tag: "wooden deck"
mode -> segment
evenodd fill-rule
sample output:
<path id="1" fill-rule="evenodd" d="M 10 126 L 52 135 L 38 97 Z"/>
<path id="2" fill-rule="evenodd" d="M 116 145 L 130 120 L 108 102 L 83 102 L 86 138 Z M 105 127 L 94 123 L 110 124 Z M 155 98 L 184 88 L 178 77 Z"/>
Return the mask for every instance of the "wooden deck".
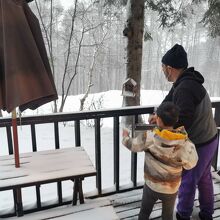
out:
<path id="1" fill-rule="evenodd" d="M 69 219 L 82 220 L 97 220 L 101 219 L 106 220 L 122 219 L 131 220 L 137 220 L 137 218 L 140 206 L 142 194 L 142 189 L 138 190 L 135 190 L 124 193 L 117 194 L 109 196 L 103 198 L 91 199 L 86 199 L 84 204 L 80 204 L 74 207 L 70 205 L 52 209 L 40 212 L 29 214 L 19 218 L 19 220 L 26 220 L 33 219 L 31 220 L 50 219 L 65 220 Z M 216 178 L 217 174 L 213 172 L 213 178 L 215 194 L 215 211 L 213 216 L 215 220 L 220 220 L 220 177 Z M 161 219 L 161 202 L 158 201 L 154 207 L 151 218 L 157 220 Z M 198 205 L 198 200 L 196 195 L 195 203 L 194 212 L 193 210 L 192 220 L 199 220 L 198 215 L 199 210 Z M 19 217 L 8 218 L 13 220 Z"/>
<path id="2" fill-rule="evenodd" d="M 142 194 L 142 190 L 134 190 L 129 192 L 121 194 L 117 194 L 110 197 L 108 198 L 111 200 L 116 213 L 120 219 L 133 220 L 137 220 L 138 218 L 137 217 L 139 212 Z M 215 220 L 219 220 L 220 218 L 220 176 L 217 175 L 216 172 L 213 172 L 213 176 L 215 205 L 215 211 L 213 217 Z M 153 219 L 157 220 L 161 219 L 161 203 L 159 200 L 154 207 L 153 211 L 150 218 Z M 192 220 L 199 220 L 198 215 L 199 210 L 198 195 L 196 195 L 196 197 L 194 205 L 195 206 L 193 212 L 192 216 Z M 175 216 L 174 219 L 176 219 Z"/>

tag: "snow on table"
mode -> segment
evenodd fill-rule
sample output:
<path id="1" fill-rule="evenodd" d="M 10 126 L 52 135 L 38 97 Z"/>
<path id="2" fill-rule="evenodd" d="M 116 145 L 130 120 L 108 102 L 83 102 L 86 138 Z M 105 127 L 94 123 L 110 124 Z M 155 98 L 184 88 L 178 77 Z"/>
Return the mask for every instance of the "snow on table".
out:
<path id="1" fill-rule="evenodd" d="M 56 182 L 66 180 L 70 180 L 74 181 L 73 200 L 72 204 L 76 206 L 78 195 L 80 203 L 84 203 L 84 199 L 82 187 L 82 181 L 85 177 L 92 176 L 96 176 L 96 171 L 89 157 L 83 147 L 75 147 L 73 148 L 67 148 L 63 149 L 42 151 L 29 153 L 25 153 L 20 155 L 20 167 L 15 169 L 15 165 L 14 159 L 12 155 L 0 157 L 0 191 L 12 189 L 14 190 L 16 196 L 14 197 L 17 216 L 23 216 L 22 192 L 20 188 L 30 186 L 40 186 L 41 184 L 48 183 Z"/>
<path id="2" fill-rule="evenodd" d="M 70 179 L 73 177 L 83 177 L 96 175 L 96 171 L 89 157 L 85 151 L 83 147 L 76 147 L 72 148 L 67 148 L 63 149 L 42 151 L 29 153 L 20 154 L 20 168 L 15 168 L 14 157 L 13 155 L 5 156 L 0 156 L 0 191 L 14 188 L 19 186 L 22 187 L 39 184 L 53 182 L 57 180 L 65 180 Z"/>

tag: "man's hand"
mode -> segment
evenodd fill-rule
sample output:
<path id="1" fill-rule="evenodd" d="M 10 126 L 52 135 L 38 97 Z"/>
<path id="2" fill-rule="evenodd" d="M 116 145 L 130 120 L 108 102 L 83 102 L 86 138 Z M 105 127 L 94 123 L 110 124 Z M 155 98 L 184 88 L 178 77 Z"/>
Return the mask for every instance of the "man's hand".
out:
<path id="1" fill-rule="evenodd" d="M 149 124 L 156 124 L 156 115 L 155 114 L 151 114 L 151 116 L 150 114 L 148 120 Z"/>

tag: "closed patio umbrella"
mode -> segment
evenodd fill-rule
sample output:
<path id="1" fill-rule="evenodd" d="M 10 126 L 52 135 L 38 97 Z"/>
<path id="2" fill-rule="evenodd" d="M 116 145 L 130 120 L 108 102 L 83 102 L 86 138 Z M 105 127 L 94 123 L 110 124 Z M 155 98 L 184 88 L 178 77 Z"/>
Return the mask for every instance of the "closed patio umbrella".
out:
<path id="1" fill-rule="evenodd" d="M 57 94 L 46 51 L 40 27 L 38 20 L 29 7 L 27 3 L 32 0 L 0 0 L 0 109 L 5 110 L 8 112 L 12 112 L 17 106 L 22 111 L 28 108 L 31 109 L 35 109 L 40 106 L 57 98 Z M 17 132 L 16 119 L 16 113 L 15 113 L 12 121 L 14 138 L 15 159 L 16 167 L 19 167 L 18 144 L 16 141 Z"/>

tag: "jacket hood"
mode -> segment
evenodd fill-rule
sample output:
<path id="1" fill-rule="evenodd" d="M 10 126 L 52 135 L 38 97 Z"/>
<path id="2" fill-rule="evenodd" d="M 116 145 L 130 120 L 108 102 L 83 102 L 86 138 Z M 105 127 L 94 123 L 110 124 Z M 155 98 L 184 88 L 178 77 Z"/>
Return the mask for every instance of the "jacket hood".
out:
<path id="1" fill-rule="evenodd" d="M 184 139 L 184 141 L 187 137 L 187 132 L 186 132 L 184 127 L 182 126 L 180 127 L 179 127 L 175 129 L 171 130 L 156 128 L 154 129 L 154 133 L 158 136 L 163 139 L 170 140 L 179 140 Z"/>
<path id="2" fill-rule="evenodd" d="M 167 145 L 171 145 L 182 144 L 188 139 L 188 135 L 183 126 L 182 126 L 175 129 L 171 130 L 156 128 L 153 130 L 154 136 L 154 140 L 159 143 L 163 143 Z"/>
<path id="3" fill-rule="evenodd" d="M 174 84 L 173 84 L 175 88 L 180 82 L 182 82 L 184 80 L 192 80 L 197 82 L 201 84 L 205 83 L 204 82 L 204 78 L 201 73 L 195 70 L 194 71 L 194 67 L 189 67 L 191 68 L 186 69 L 180 76 Z"/>

